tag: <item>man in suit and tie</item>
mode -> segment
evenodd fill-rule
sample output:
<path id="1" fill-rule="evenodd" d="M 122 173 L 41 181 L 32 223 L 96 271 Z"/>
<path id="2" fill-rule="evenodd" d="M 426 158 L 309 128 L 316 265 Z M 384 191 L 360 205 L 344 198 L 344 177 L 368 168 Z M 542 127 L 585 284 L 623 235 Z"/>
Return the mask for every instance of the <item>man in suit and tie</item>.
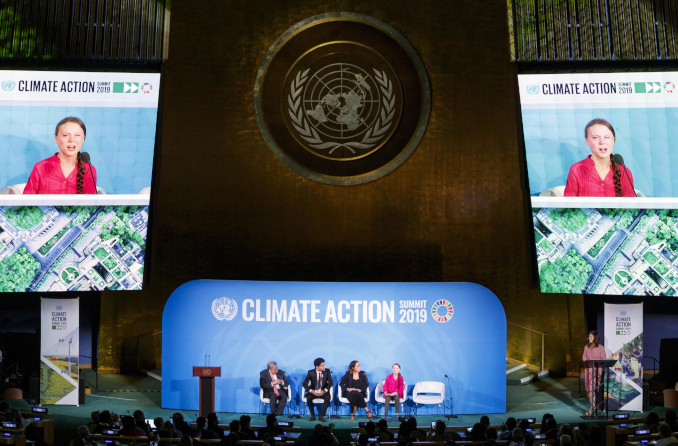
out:
<path id="1" fill-rule="evenodd" d="M 279 370 L 276 361 L 269 361 L 266 369 L 260 372 L 260 386 L 263 390 L 263 397 L 269 399 L 270 403 L 271 414 L 281 416 L 288 399 L 288 394 L 289 380 L 285 375 L 285 371 Z"/>
<path id="2" fill-rule="evenodd" d="M 322 357 L 314 360 L 315 369 L 309 370 L 303 382 L 303 386 L 306 392 L 305 396 L 311 416 L 309 421 L 313 421 L 316 419 L 312 400 L 318 398 L 324 399 L 319 418 L 321 422 L 325 422 L 325 414 L 330 402 L 330 393 L 333 383 L 330 370 L 325 368 L 325 361 Z"/>

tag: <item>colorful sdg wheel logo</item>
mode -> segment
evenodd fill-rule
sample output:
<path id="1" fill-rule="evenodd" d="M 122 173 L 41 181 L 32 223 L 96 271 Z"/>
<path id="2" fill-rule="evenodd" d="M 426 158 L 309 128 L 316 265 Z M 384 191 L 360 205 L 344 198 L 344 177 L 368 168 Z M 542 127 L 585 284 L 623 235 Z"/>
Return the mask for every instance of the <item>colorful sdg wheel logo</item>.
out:
<path id="1" fill-rule="evenodd" d="M 442 299 L 437 301 L 432 305 L 431 312 L 434 320 L 440 323 L 444 323 L 449 321 L 452 317 L 454 313 L 454 309 L 451 303 L 448 300 Z"/>

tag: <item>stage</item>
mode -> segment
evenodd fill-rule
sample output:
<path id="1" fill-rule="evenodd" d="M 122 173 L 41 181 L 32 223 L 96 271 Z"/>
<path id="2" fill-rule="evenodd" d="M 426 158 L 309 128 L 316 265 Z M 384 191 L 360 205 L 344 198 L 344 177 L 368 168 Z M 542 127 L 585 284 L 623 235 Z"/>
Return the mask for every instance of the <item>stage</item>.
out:
<path id="1" fill-rule="evenodd" d="M 187 421 L 193 421 L 197 416 L 196 411 L 161 409 L 161 370 L 156 370 L 145 376 L 123 375 L 98 375 L 98 388 L 92 388 L 92 394 L 86 396 L 85 404 L 78 407 L 68 406 L 46 406 L 55 419 L 55 435 L 57 445 L 66 445 L 74 437 L 76 427 L 90 422 L 90 412 L 97 410 L 110 410 L 120 415 L 131 414 L 137 409 L 143 410 L 146 418 L 162 417 L 167 420 L 173 412 L 181 412 Z M 605 420 L 588 421 L 581 417 L 588 408 L 588 400 L 579 393 L 578 377 L 559 378 L 547 377 L 529 384 L 520 384 L 520 376 L 507 376 L 506 389 L 507 412 L 499 414 L 488 414 L 492 425 L 502 425 L 508 416 L 518 418 L 536 418 L 539 423 L 544 413 L 552 413 L 559 424 L 567 423 L 574 425 L 581 423 L 605 423 Z M 348 444 L 351 428 L 357 426 L 360 421 L 368 421 L 364 414 L 351 421 L 347 415 L 340 418 L 328 417 L 329 421 L 335 424 L 335 433 L 342 444 Z M 479 421 L 481 414 L 459 416 L 446 421 L 448 425 L 459 426 L 471 426 Z M 307 413 L 298 419 L 291 419 L 285 414 L 280 420 L 293 421 L 295 427 L 300 427 L 304 431 L 310 430 L 317 422 L 309 422 Z M 444 414 L 440 416 L 434 415 L 417 416 L 418 426 L 430 426 L 432 421 L 439 419 L 446 420 Z M 242 413 L 218 413 L 220 424 L 228 424 L 231 420 L 239 418 Z M 253 426 L 264 426 L 267 413 L 262 414 L 251 414 Z M 94 386 L 97 381 L 95 373 L 91 370 L 83 370 L 88 384 Z M 26 400 L 11 403 L 12 407 L 26 408 L 30 407 Z M 644 413 L 652 410 L 662 415 L 666 409 L 662 407 L 650 407 Z M 391 416 L 389 426 L 397 426 L 398 422 Z M 631 417 L 644 416 L 639 412 L 632 412 Z M 374 420 L 382 418 L 378 416 Z"/>

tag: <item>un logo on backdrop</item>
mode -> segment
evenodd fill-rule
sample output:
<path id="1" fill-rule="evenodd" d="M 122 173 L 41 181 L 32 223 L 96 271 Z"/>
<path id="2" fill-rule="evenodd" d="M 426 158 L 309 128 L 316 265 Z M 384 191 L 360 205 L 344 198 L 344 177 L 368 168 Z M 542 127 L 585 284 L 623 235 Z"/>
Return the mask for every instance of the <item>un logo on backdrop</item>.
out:
<path id="1" fill-rule="evenodd" d="M 353 13 L 329 13 L 315 16 L 298 23 L 281 35 L 270 48 L 259 69 L 254 90 L 256 119 L 264 140 L 279 159 L 297 173 L 315 181 L 336 185 L 349 185 L 369 182 L 388 174 L 404 163 L 416 148 L 424 134 L 430 114 L 430 86 L 426 71 L 417 53 L 408 41 L 393 28 L 371 17 Z"/>
<path id="2" fill-rule="evenodd" d="M 222 297 L 213 300 L 211 307 L 212 314 L 217 320 L 224 321 L 230 321 L 234 319 L 237 314 L 238 310 L 238 305 L 236 301 L 232 299 L 224 297 Z"/>
<path id="3" fill-rule="evenodd" d="M 13 91 L 16 85 L 15 81 L 11 80 L 3 80 L 1 84 L 1 88 L 5 91 Z"/>

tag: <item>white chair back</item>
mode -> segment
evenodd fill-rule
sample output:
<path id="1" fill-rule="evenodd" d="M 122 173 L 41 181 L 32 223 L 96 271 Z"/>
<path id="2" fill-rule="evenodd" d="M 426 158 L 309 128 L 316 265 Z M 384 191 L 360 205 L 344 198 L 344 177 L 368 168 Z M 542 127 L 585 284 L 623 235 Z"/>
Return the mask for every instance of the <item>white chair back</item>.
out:
<path id="1" fill-rule="evenodd" d="M 415 384 L 412 394 L 413 401 L 417 404 L 441 404 L 445 398 L 445 385 L 443 382 L 423 381 Z"/>

